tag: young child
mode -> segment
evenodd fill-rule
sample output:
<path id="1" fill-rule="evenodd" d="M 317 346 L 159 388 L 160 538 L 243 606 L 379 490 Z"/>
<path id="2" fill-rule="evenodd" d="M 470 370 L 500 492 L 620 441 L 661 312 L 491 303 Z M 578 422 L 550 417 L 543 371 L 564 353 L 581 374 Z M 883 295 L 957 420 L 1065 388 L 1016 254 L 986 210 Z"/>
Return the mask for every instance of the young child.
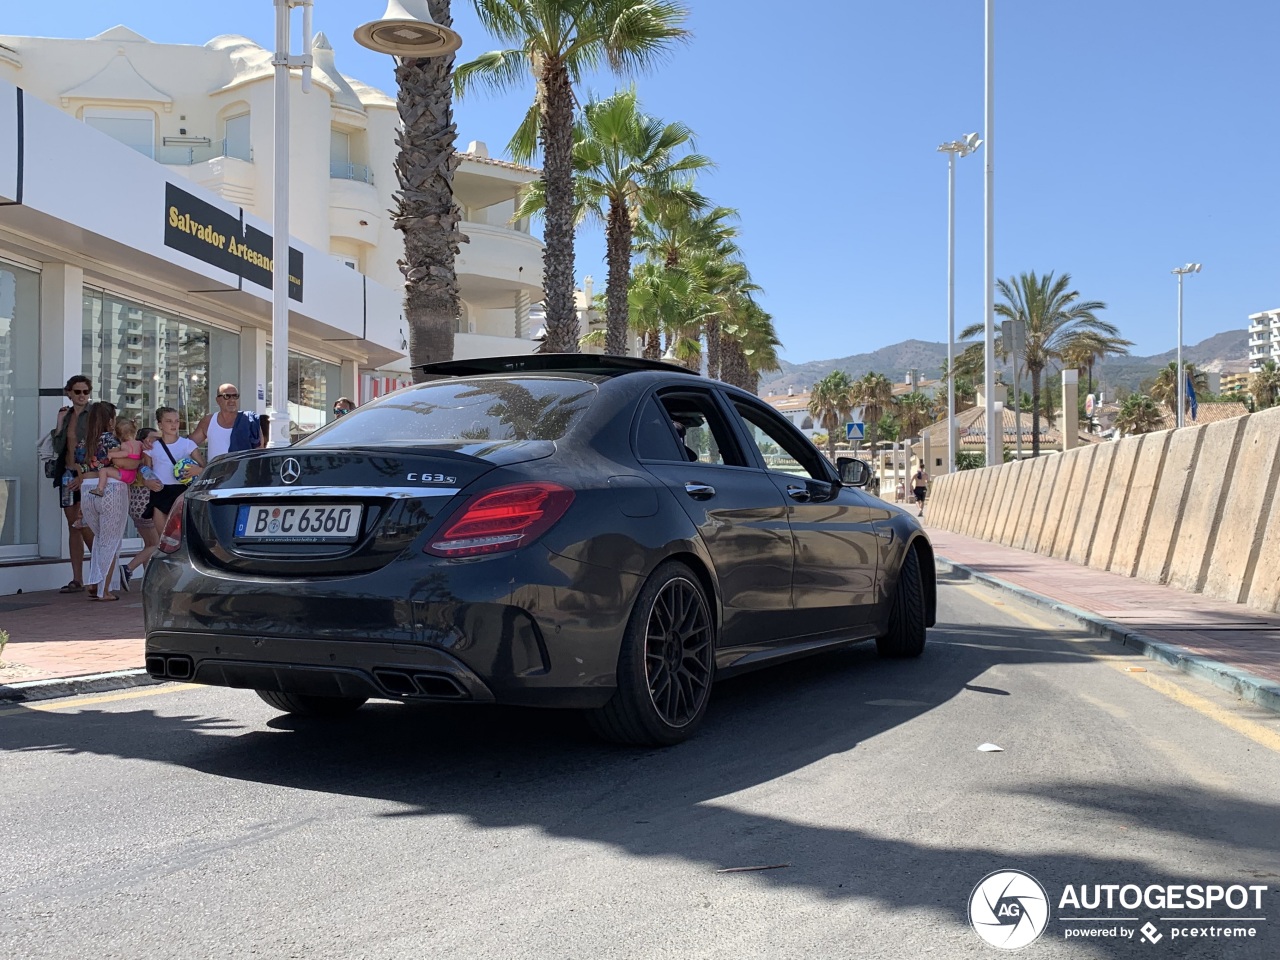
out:
<path id="1" fill-rule="evenodd" d="M 88 491 L 94 495 L 104 496 L 108 478 L 119 479 L 127 485 L 132 484 L 138 472 L 138 466 L 144 454 L 142 442 L 136 439 L 137 426 L 134 420 L 122 418 L 116 421 L 115 435 L 121 442 L 119 447 L 108 451 L 108 457 L 113 465 L 102 466 L 98 471 L 98 485 Z M 125 464 L 132 462 L 132 466 L 126 468 Z"/>

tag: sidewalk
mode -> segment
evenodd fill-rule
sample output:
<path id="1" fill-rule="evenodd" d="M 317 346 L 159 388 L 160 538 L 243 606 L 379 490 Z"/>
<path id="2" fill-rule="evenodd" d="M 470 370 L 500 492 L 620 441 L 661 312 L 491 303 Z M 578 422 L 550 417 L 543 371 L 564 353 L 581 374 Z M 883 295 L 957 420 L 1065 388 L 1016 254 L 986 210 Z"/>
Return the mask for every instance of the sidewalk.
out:
<path id="1" fill-rule="evenodd" d="M 9 632 L 9 642 L 0 655 L 0 701 L 46 698 L 135 685 L 150 681 L 143 671 L 144 641 L 141 602 L 141 579 L 137 579 L 130 594 L 116 591 L 121 600 L 113 603 L 89 602 L 86 593 L 66 594 L 46 591 L 0 596 L 0 628 Z"/>
<path id="2" fill-rule="evenodd" d="M 968 537 L 927 526 L 941 565 L 1011 592 L 1079 622 L 1092 632 L 1119 642 L 1280 713 L 1280 618 L 1248 608 Z M 132 592 L 113 604 L 91 603 L 82 594 L 32 593 L 0 597 L 0 627 L 11 634 L 0 669 L 0 701 L 48 698 L 151 682 L 143 670 L 144 649 L 139 581 Z"/>
<path id="3" fill-rule="evenodd" d="M 937 556 L 963 574 L 998 587 L 1078 621 L 1091 632 L 1129 646 L 1264 707 L 1280 712 L 1280 618 L 1240 604 L 1233 604 L 1172 588 L 981 540 L 929 526 L 924 519 Z"/>

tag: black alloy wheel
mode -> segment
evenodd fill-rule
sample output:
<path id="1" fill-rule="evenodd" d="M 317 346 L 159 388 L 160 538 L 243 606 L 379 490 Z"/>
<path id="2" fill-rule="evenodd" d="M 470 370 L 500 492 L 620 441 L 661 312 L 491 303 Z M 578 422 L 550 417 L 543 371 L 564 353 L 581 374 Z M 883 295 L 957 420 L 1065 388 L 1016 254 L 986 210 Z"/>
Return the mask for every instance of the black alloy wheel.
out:
<path id="1" fill-rule="evenodd" d="M 710 617 L 700 587 L 690 579 L 676 578 L 666 583 L 659 593 L 650 612 L 646 637 L 646 674 L 651 702 L 663 720 L 674 727 L 685 726 L 697 716 L 705 702 L 712 678 L 712 653 Z"/>
<path id="2" fill-rule="evenodd" d="M 620 649 L 616 693 L 605 706 L 588 713 L 590 724 L 601 737 L 621 743 L 659 746 L 677 744 L 693 735 L 705 715 L 714 674 L 715 627 L 704 590 L 694 573 L 683 563 L 670 560 L 657 568 L 640 592 L 626 628 Z"/>

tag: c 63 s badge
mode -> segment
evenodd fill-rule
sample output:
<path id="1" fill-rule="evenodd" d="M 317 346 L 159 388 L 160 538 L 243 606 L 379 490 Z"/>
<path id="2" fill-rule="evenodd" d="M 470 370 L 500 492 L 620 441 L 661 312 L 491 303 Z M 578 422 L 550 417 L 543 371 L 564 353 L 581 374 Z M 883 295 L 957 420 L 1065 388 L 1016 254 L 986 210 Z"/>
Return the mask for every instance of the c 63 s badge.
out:
<path id="1" fill-rule="evenodd" d="M 406 475 L 406 480 L 411 482 L 432 483 L 452 484 L 456 483 L 456 477 L 441 474 L 419 473 L 411 472 Z"/>

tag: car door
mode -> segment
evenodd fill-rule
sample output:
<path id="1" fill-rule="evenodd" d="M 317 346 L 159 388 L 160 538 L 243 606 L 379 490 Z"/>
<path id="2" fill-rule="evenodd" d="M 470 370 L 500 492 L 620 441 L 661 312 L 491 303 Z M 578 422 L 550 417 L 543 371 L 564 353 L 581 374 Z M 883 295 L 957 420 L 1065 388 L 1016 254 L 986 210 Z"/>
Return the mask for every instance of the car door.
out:
<path id="1" fill-rule="evenodd" d="M 801 636 L 854 631 L 874 622 L 879 549 L 875 520 L 879 515 L 868 496 L 858 489 L 839 485 L 835 470 L 795 427 L 766 405 L 735 394 L 728 394 L 726 398 L 736 413 L 746 447 L 786 501 L 795 548 L 792 588 L 796 629 Z"/>
<path id="2" fill-rule="evenodd" d="M 713 564 L 725 612 L 719 646 L 764 649 L 786 635 L 792 610 L 791 592 L 793 544 L 785 499 L 768 477 L 748 461 L 735 432 L 711 390 L 695 386 L 661 390 L 646 401 L 637 435 L 637 458 L 670 492 L 697 529 Z"/>

